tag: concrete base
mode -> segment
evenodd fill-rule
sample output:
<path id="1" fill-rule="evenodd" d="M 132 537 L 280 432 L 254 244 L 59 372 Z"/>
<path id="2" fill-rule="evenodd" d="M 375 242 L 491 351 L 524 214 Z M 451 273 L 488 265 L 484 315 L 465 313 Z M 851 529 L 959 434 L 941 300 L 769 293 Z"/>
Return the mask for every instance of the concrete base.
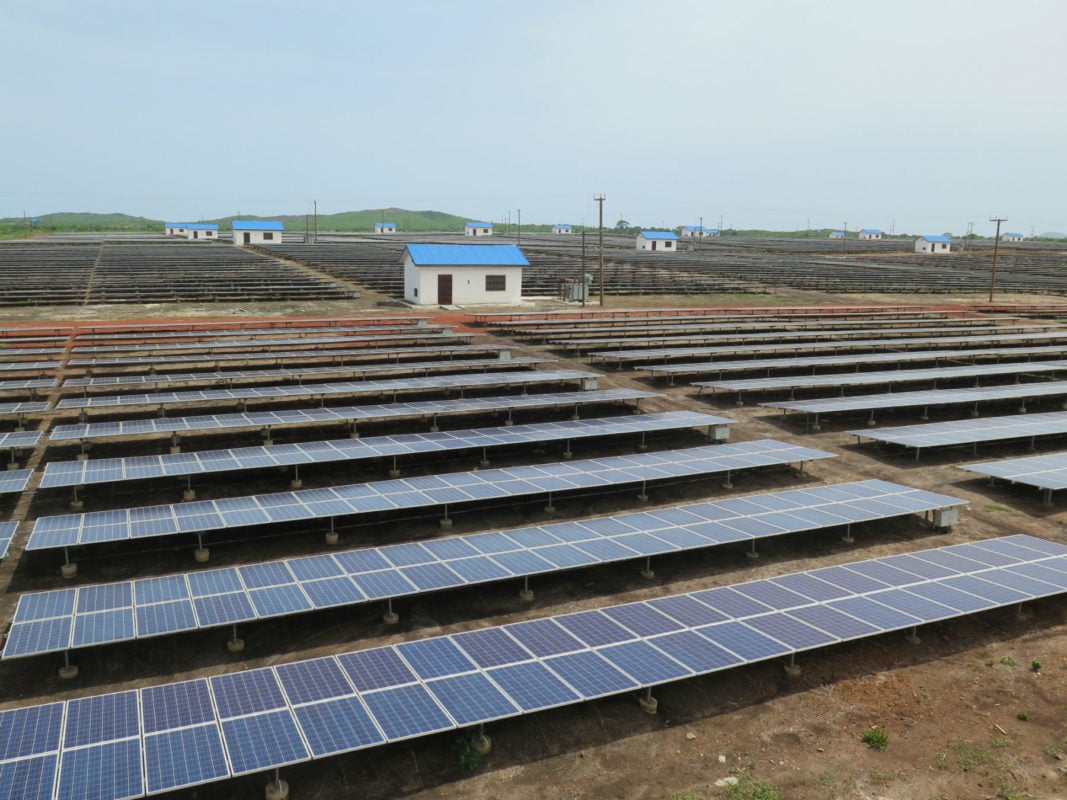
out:
<path id="1" fill-rule="evenodd" d="M 265 788 L 265 800 L 288 800 L 289 794 L 289 788 L 287 782 L 281 779 L 268 783 Z"/>
<path id="2" fill-rule="evenodd" d="M 821 432 L 822 428 L 822 424 L 815 424 L 811 426 L 812 431 L 817 432 Z"/>
<path id="3" fill-rule="evenodd" d="M 388 477 L 391 479 L 395 479 L 399 478 L 401 474 L 400 470 L 396 469 L 390 469 L 388 472 Z"/>
<path id="4" fill-rule="evenodd" d="M 562 453 L 562 457 L 564 460 L 568 460 L 572 458 L 573 458 L 573 453 L 571 450 L 567 450 Z"/>
<path id="5" fill-rule="evenodd" d="M 233 638 L 235 639 L 228 640 L 226 644 L 227 650 L 231 653 L 237 653 L 242 652 L 245 648 L 245 641 L 240 638 Z"/>
<path id="6" fill-rule="evenodd" d="M 877 424 L 876 420 L 872 419 L 868 419 L 866 423 L 868 427 L 873 427 L 877 425 Z"/>
<path id="7" fill-rule="evenodd" d="M 385 613 L 382 618 L 383 622 L 388 625 L 394 625 L 398 624 L 399 620 L 399 614 L 390 611 Z"/>
<path id="8" fill-rule="evenodd" d="M 970 411 L 970 417 L 975 418 L 979 417 L 979 412 L 975 410 Z"/>
<path id="9" fill-rule="evenodd" d="M 339 538 L 339 534 L 335 531 L 329 531 L 324 534 L 324 540 L 327 545 L 333 546 L 338 544 Z"/>
<path id="10" fill-rule="evenodd" d="M 527 602 L 532 602 L 535 597 L 533 590 L 528 589 L 524 589 L 519 591 L 519 597 L 522 601 Z"/>
<path id="11" fill-rule="evenodd" d="M 58 672 L 60 679 L 65 680 L 71 680 L 77 677 L 79 670 L 76 665 L 67 665 L 60 668 Z"/>
<path id="12" fill-rule="evenodd" d="M 509 419 L 505 420 L 504 425 L 507 427 L 513 426 L 514 424 L 513 420 Z"/>
<path id="13" fill-rule="evenodd" d="M 929 421 L 929 416 L 927 415 L 920 415 L 919 419 L 924 422 Z"/>
<path id="14" fill-rule="evenodd" d="M 262 442 L 263 446 L 272 446 L 274 443 L 272 438 L 266 437 L 268 438 L 264 438 Z"/>
<path id="15" fill-rule="evenodd" d="M 84 507 L 84 502 L 79 500 L 77 501 L 70 501 L 69 507 L 72 512 L 82 512 Z"/>
<path id="16" fill-rule="evenodd" d="M 787 664 L 784 668 L 785 673 L 788 677 L 793 678 L 798 677 L 802 674 L 802 670 L 800 666 L 796 664 Z"/>
<path id="17" fill-rule="evenodd" d="M 554 514 L 556 511 L 556 507 L 550 504 L 544 505 L 544 512 L 548 514 Z"/>
<path id="18" fill-rule="evenodd" d="M 77 564 L 73 562 L 62 564 L 60 570 L 62 578 L 70 579 L 77 575 L 78 569 Z"/>
<path id="19" fill-rule="evenodd" d="M 850 545 L 855 542 L 855 538 L 849 535 L 841 536 L 841 542 Z"/>
<path id="20" fill-rule="evenodd" d="M 479 461 L 478 465 L 479 469 L 486 469 L 490 467 L 491 463 L 488 459 L 484 459 Z"/>
<path id="21" fill-rule="evenodd" d="M 88 454 L 84 453 L 79 453 L 74 457 L 78 461 L 84 461 L 88 460 Z"/>
<path id="22" fill-rule="evenodd" d="M 171 446 L 169 449 L 169 454 L 176 455 L 181 453 L 181 446 Z"/>
<path id="23" fill-rule="evenodd" d="M 183 490 L 182 500 L 187 502 L 196 500 L 197 495 L 196 490 L 191 489 Z"/>
<path id="24" fill-rule="evenodd" d="M 303 483 L 302 479 L 294 479 L 290 481 L 290 488 L 293 490 L 298 490 L 303 488 Z"/>
<path id="25" fill-rule="evenodd" d="M 570 421 L 580 421 L 581 417 L 577 414 L 574 414 L 569 417 Z"/>
<path id="26" fill-rule="evenodd" d="M 759 553 L 755 551 L 750 550 L 745 553 L 746 558 L 752 560 L 756 560 L 760 558 Z"/>
<path id="27" fill-rule="evenodd" d="M 1027 413 L 1027 409 L 1024 407 L 1020 407 L 1017 409 L 1017 413 L 1022 414 L 1023 414 Z"/>
<path id="28" fill-rule="evenodd" d="M 194 552 L 194 557 L 197 563 L 205 563 L 209 561 L 210 556 L 210 552 L 208 548 L 197 548 Z"/>
<path id="29" fill-rule="evenodd" d="M 639 573 L 641 577 L 647 580 L 652 580 L 655 576 L 654 570 L 650 569 L 641 569 Z"/>
<path id="30" fill-rule="evenodd" d="M 652 697 L 643 696 L 638 699 L 640 709 L 648 714 L 656 714 L 658 709 L 658 702 L 656 698 Z"/>
<path id="31" fill-rule="evenodd" d="M 909 633 L 905 637 L 906 641 L 913 645 L 917 645 L 921 644 L 921 638 L 917 635 Z"/>
<path id="32" fill-rule="evenodd" d="M 453 520 L 449 518 L 444 518 L 439 521 L 439 525 L 442 530 L 448 530 L 452 529 L 453 524 Z"/>
<path id="33" fill-rule="evenodd" d="M 641 503 L 647 503 L 649 500 L 649 496 L 646 494 L 638 494 L 636 497 L 637 501 Z"/>
<path id="34" fill-rule="evenodd" d="M 734 488 L 732 482 L 728 481 L 724 481 L 722 485 L 723 489 L 730 489 Z"/>
<path id="35" fill-rule="evenodd" d="M 17 462 L 12 461 L 7 464 L 7 470 L 12 471 L 16 470 L 20 468 Z"/>
<path id="36" fill-rule="evenodd" d="M 492 739 L 483 733 L 474 737 L 472 741 L 472 746 L 476 753 L 482 756 L 487 755 L 492 749 Z"/>

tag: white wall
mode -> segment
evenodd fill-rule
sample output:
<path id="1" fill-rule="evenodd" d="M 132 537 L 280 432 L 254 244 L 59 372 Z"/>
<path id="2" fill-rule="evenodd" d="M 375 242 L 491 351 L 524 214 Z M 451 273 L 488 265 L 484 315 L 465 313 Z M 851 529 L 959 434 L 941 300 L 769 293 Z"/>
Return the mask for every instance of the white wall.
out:
<path id="1" fill-rule="evenodd" d="M 218 230 L 187 229 L 186 234 L 186 238 L 190 240 L 215 240 L 218 236 Z"/>
<path id="2" fill-rule="evenodd" d="M 404 263 L 404 297 L 409 302 L 421 305 L 439 305 L 437 293 L 438 275 L 452 274 L 453 305 L 475 304 L 518 304 L 522 299 L 522 268 L 518 266 L 435 266 L 417 267 L 411 261 L 410 256 L 406 256 Z M 485 275 L 506 275 L 506 291 L 485 291 Z"/>
<path id="3" fill-rule="evenodd" d="M 382 227 L 376 226 L 374 230 L 377 233 L 396 233 L 396 226 L 388 226 Z"/>
<path id="4" fill-rule="evenodd" d="M 950 243 L 946 242 L 929 242 L 923 239 L 917 239 L 915 245 L 915 252 L 928 254 L 937 253 L 946 253 L 950 252 Z"/>
<path id="5" fill-rule="evenodd" d="M 561 229 L 553 228 L 553 233 L 558 234 L 572 234 L 573 230 L 571 229 Z"/>
<path id="6" fill-rule="evenodd" d="M 491 236 L 493 228 L 475 227 L 465 226 L 464 232 L 465 236 L 479 237 L 484 236 Z"/>
<path id="7" fill-rule="evenodd" d="M 638 235 L 636 242 L 636 249 L 640 251 L 653 251 L 653 243 L 655 243 L 655 252 L 663 252 L 672 253 L 677 251 L 677 240 L 650 240 Z"/>
<path id="8" fill-rule="evenodd" d="M 249 234 L 250 240 L 248 244 L 256 245 L 263 244 L 280 244 L 282 241 L 282 231 L 261 231 L 257 230 L 247 231 L 239 231 L 233 231 L 235 244 L 242 245 L 246 243 L 244 237 L 245 233 Z M 265 238 L 266 235 L 270 235 L 270 239 Z"/>
<path id="9" fill-rule="evenodd" d="M 872 233 L 860 231 L 859 235 L 859 239 L 866 240 L 878 240 L 882 239 L 882 233 Z"/>

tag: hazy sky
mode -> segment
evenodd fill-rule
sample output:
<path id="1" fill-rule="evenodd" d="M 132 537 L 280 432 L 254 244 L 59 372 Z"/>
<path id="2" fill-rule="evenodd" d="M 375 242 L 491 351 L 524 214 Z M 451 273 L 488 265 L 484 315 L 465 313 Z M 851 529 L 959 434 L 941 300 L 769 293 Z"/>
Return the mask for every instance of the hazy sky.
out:
<path id="1" fill-rule="evenodd" d="M 185 0 L 4 0 L 0 5 L 0 71 L 4 74 L 0 217 L 63 211 L 122 211 L 158 218 L 192 220 L 234 214 L 307 213 L 316 199 L 321 213 L 384 207 L 431 209 L 497 221 L 521 208 L 523 222 L 596 224 L 595 193 L 606 194 L 605 221 L 646 225 L 717 224 L 743 228 L 872 227 L 922 233 L 992 231 L 989 216 L 1008 216 L 1010 230 L 1067 230 L 1067 106 L 1062 102 L 1067 65 L 1065 0 L 896 0 L 880 3 L 845 0 L 536 0 Z"/>

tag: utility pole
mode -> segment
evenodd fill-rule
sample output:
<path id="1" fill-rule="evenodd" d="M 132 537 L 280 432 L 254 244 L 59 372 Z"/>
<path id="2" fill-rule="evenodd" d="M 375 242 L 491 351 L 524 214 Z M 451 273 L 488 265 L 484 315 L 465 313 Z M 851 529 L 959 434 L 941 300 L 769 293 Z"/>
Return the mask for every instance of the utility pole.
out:
<path id="1" fill-rule="evenodd" d="M 1000 228 L 1002 222 L 1008 219 L 996 217 L 989 220 L 996 223 L 996 231 L 994 243 L 994 247 L 989 294 L 989 303 L 993 302 L 996 278 L 998 251 L 999 246 Z"/>
<path id="2" fill-rule="evenodd" d="M 723 234 L 723 217 L 724 216 L 720 215 L 719 225 L 719 229 L 718 227 L 720 238 Z"/>
<path id="3" fill-rule="evenodd" d="M 317 244 L 318 225 L 317 212 L 317 200 L 313 200 L 314 210 L 314 234 L 313 239 L 315 244 Z"/>
<path id="4" fill-rule="evenodd" d="M 843 248 L 843 252 L 847 252 L 847 221 L 845 221 L 843 225 L 842 236 Z"/>
<path id="5" fill-rule="evenodd" d="M 605 298 L 604 294 L 605 290 L 604 285 L 605 276 L 603 242 L 603 204 L 606 197 L 602 194 L 593 198 L 599 204 L 599 232 L 598 236 L 599 264 L 599 293 L 600 307 L 603 308 L 605 304 Z"/>
<path id="6" fill-rule="evenodd" d="M 517 209 L 517 244 L 521 244 L 521 209 Z"/>
<path id="7" fill-rule="evenodd" d="M 585 309 L 586 299 L 586 295 L 589 288 L 586 279 L 586 228 L 583 223 L 581 241 L 581 263 L 580 268 L 579 283 L 581 287 L 581 300 L 582 308 Z"/>

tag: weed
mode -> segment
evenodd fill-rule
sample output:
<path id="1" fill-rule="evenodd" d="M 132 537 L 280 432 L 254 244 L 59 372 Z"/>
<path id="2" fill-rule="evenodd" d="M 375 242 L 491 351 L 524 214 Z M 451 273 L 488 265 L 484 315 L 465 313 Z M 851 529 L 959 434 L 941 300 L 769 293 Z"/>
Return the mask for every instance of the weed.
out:
<path id="1" fill-rule="evenodd" d="M 453 745 L 459 763 L 467 772 L 474 772 L 480 765 L 482 757 L 475 746 L 475 734 L 467 733 L 457 738 Z"/>
<path id="2" fill-rule="evenodd" d="M 989 659 L 985 661 L 985 666 L 990 668 L 994 666 L 995 662 L 993 659 Z"/>
<path id="3" fill-rule="evenodd" d="M 668 800 L 702 800 L 702 797 L 692 792 L 683 792 L 670 795 Z"/>
<path id="4" fill-rule="evenodd" d="M 738 777 L 738 783 L 728 786 L 722 787 L 722 796 L 728 800 L 782 800 L 782 793 L 773 783 L 757 780 L 749 772 L 743 772 Z"/>
<path id="5" fill-rule="evenodd" d="M 883 731 L 876 728 L 868 728 L 862 735 L 861 739 L 863 743 L 876 750 L 883 751 L 887 749 L 888 745 L 888 735 Z"/>
<path id="6" fill-rule="evenodd" d="M 999 748 L 1006 748 L 1012 746 L 1015 742 L 1009 737 L 998 737 L 993 741 L 993 746 Z"/>
<path id="7" fill-rule="evenodd" d="M 1016 665 L 1015 660 L 1009 656 L 1005 656 L 1000 659 L 1000 664 L 1011 667 Z"/>
<path id="8" fill-rule="evenodd" d="M 1017 715 L 1017 719 L 1021 721 L 1030 721 L 1030 715 L 1024 711 L 1020 711 Z"/>
<path id="9" fill-rule="evenodd" d="M 950 750 L 939 753 L 936 760 L 938 768 L 949 770 L 967 771 L 983 765 L 992 763 L 994 759 L 993 754 L 988 750 L 969 740 L 959 740 L 952 743 Z"/>
<path id="10" fill-rule="evenodd" d="M 1002 511 L 1010 511 L 1010 508 L 1001 504 L 994 503 L 986 504 L 985 510 L 989 512 Z"/>
<path id="11" fill-rule="evenodd" d="M 1059 748 L 1052 746 L 1046 746 L 1045 753 L 1051 758 L 1058 760 L 1063 754 L 1063 750 Z"/>
<path id="12" fill-rule="evenodd" d="M 1031 663 L 1031 670 L 1036 673 L 1040 671 L 1042 667 L 1042 664 L 1040 660 L 1034 659 Z"/>

